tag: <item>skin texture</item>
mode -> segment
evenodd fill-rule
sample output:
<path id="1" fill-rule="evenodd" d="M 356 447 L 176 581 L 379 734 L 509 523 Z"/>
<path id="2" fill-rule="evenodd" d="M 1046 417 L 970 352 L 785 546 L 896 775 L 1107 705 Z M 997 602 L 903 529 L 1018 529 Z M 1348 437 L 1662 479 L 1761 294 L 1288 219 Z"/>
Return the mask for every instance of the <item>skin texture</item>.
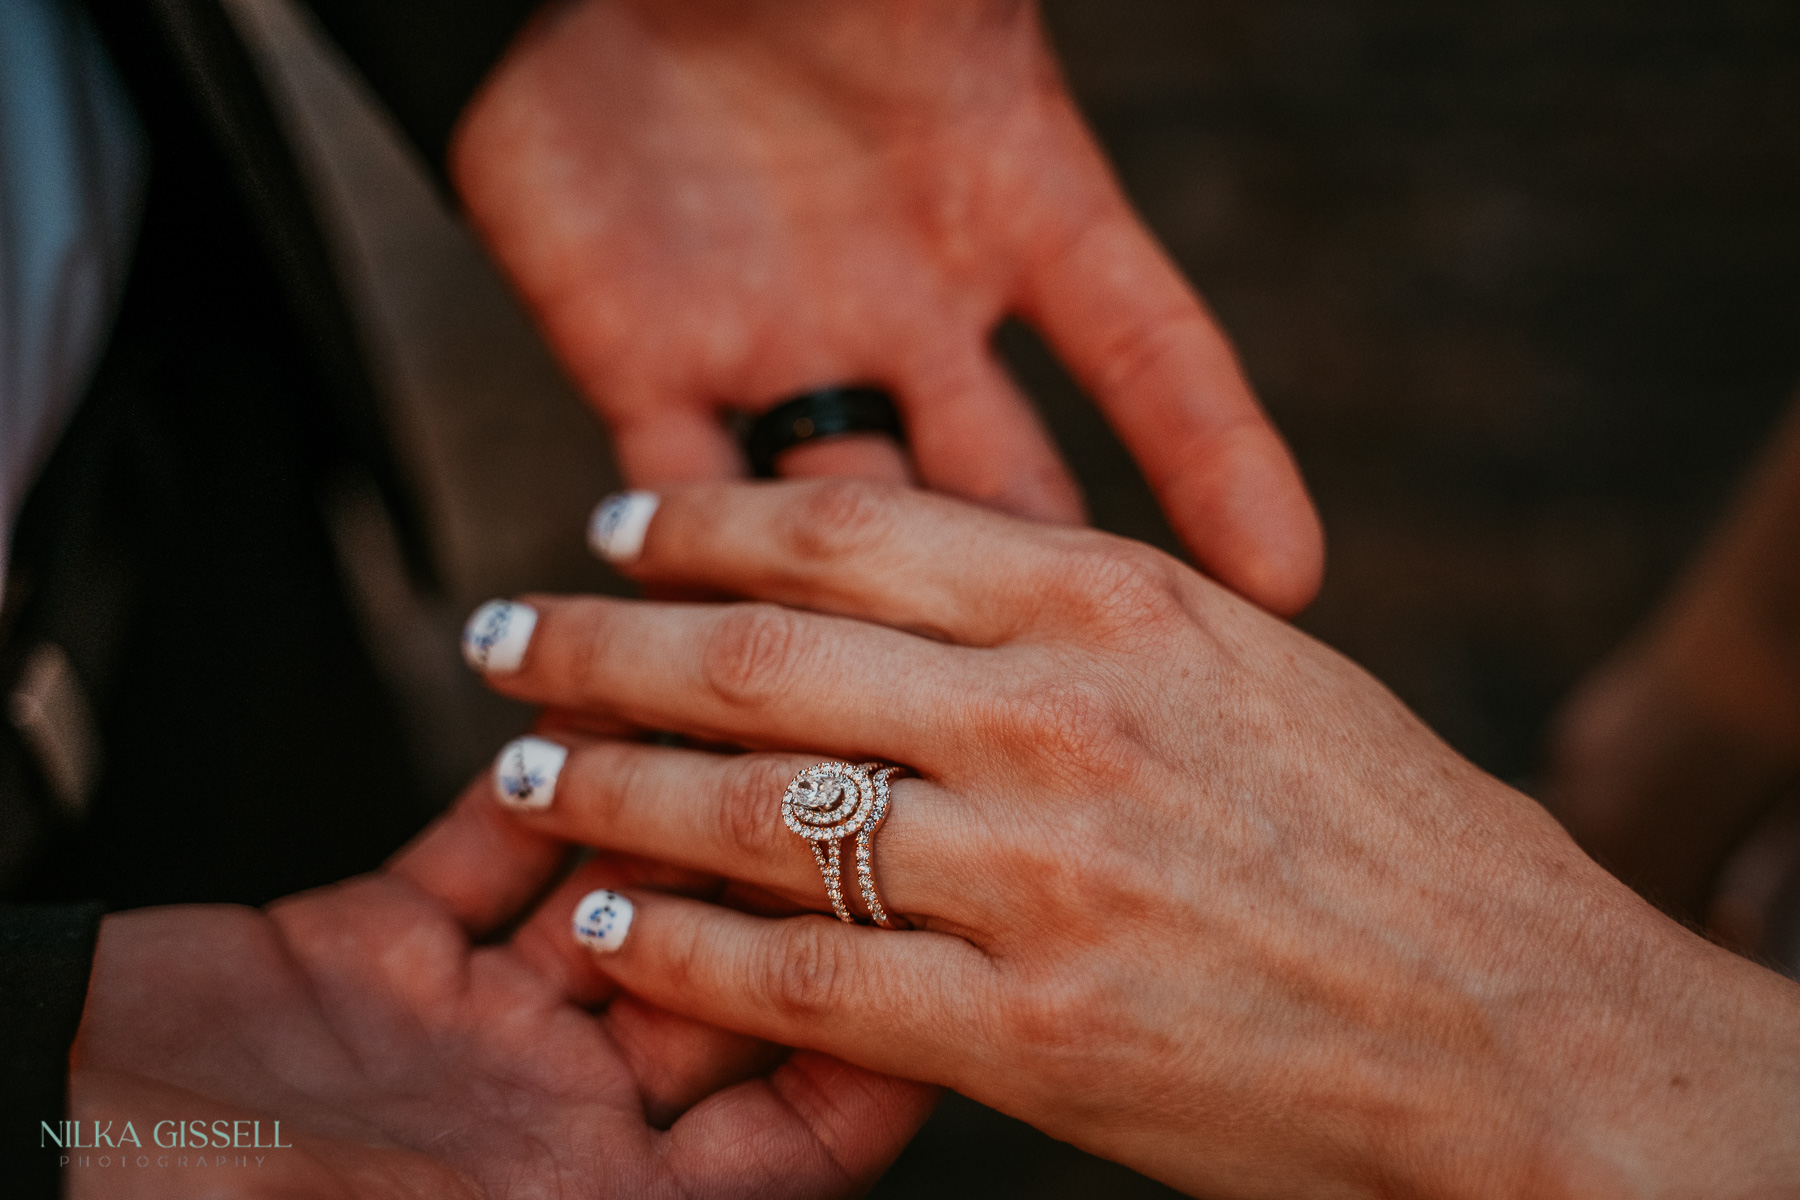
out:
<path id="1" fill-rule="evenodd" d="M 1557 720 L 1546 787 L 1547 799 L 1584 846 L 1650 898 L 1683 920 L 1702 921 L 1726 857 L 1773 800 L 1800 781 L 1800 554 L 1800 408 L 1791 412 L 1726 520 L 1660 611 L 1571 701 Z"/>
<path id="2" fill-rule="evenodd" d="M 908 431 L 909 461 L 880 440 L 793 454 L 783 473 L 833 473 L 916 483 L 1039 520 L 1080 521 L 1079 491 L 1035 414 L 990 350 L 991 333 L 1008 313 L 1035 324 L 1106 412 L 1138 459 L 1174 524 L 1207 572 L 1271 610 L 1292 614 L 1315 595 L 1323 567 L 1322 533 L 1289 454 L 1251 394 L 1226 338 L 1130 209 L 1065 88 L 1032 3 L 1006 0 L 578 0 L 549 7 L 516 43 L 466 111 L 452 147 L 451 172 L 472 221 L 535 314 L 571 376 L 612 428 L 624 473 L 635 487 L 738 476 L 746 469 L 722 414 L 762 411 L 791 393 L 832 382 L 874 381 L 895 393 Z"/>
<path id="3" fill-rule="evenodd" d="M 144 1169 L 67 1168 L 71 1197 L 304 1196 L 372 1200 L 531 1197 L 843 1196 L 861 1193 L 891 1161 L 930 1110 L 933 1090 L 882 1077 L 814 1052 L 792 1053 L 685 1019 L 614 991 L 569 937 L 569 915 L 579 895 L 599 886 L 693 887 L 692 876 L 601 855 L 587 862 L 532 911 L 529 901 L 556 882 L 564 846 L 499 821 L 484 777 L 454 811 L 402 852 L 386 871 L 283 900 L 262 911 L 229 906 L 183 906 L 114 914 L 103 923 L 89 1000 L 73 1056 L 72 1117 L 133 1126 L 154 1165 Z M 265 1146 L 278 1118 L 284 1149 L 227 1152 L 262 1156 L 261 1166 L 199 1168 L 152 1143 L 154 1125 L 160 1120 L 259 1120 Z"/>
<path id="4" fill-rule="evenodd" d="M 776 816 L 783 783 L 818 755 L 910 765 L 876 845 L 876 871 L 888 905 L 921 927 L 907 933 L 846 926 L 819 914 L 771 918 L 641 889 L 626 945 L 595 964 L 634 995 L 719 1025 L 954 1087 L 1080 1145 L 1205 1196 L 1774 1196 L 1800 1193 L 1800 988 L 1682 930 L 1596 866 L 1540 807 L 1459 759 L 1361 669 L 1164 555 L 1104 534 L 1025 523 L 934 496 L 845 481 L 670 488 L 629 571 L 643 583 L 755 600 L 712 604 L 533 597 L 540 621 L 519 672 L 488 677 L 496 689 L 558 710 L 752 749 L 738 755 L 558 731 L 573 749 L 550 810 L 516 818 L 528 829 L 730 876 L 776 902 L 825 907 L 812 857 Z"/>

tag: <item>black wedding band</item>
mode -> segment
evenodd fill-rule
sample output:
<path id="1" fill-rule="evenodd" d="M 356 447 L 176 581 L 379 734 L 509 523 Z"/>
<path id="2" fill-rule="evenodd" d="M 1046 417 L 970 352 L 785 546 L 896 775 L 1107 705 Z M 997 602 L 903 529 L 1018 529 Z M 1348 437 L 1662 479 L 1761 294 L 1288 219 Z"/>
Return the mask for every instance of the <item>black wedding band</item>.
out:
<path id="1" fill-rule="evenodd" d="M 821 439 L 861 433 L 885 434 L 904 445 L 904 436 L 895 402 L 885 390 L 870 386 L 831 386 L 807 392 L 785 401 L 755 420 L 744 435 L 744 446 L 754 474 L 762 479 L 776 476 L 776 459 L 784 452 L 799 445 Z"/>

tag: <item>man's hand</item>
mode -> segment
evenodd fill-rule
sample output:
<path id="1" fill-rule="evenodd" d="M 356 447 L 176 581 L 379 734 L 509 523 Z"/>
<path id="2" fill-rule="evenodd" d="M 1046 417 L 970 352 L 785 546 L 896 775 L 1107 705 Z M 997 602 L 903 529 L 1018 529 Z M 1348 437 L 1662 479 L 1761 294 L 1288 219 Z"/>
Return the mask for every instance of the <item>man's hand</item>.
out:
<path id="1" fill-rule="evenodd" d="M 149 909 L 110 916 L 104 924 L 74 1063 L 72 1116 L 136 1132 L 126 1168 L 68 1167 L 71 1196 L 313 1195 L 362 1199 L 530 1196 L 838 1196 L 862 1191 L 896 1155 L 929 1110 L 932 1093 L 810 1052 L 793 1054 L 675 1016 L 612 991 L 574 947 L 567 928 L 577 889 L 636 880 L 654 885 L 693 881 L 604 857 L 586 864 L 504 943 L 471 945 L 515 916 L 555 875 L 562 848 L 499 822 L 485 776 L 457 810 L 403 853 L 388 871 L 281 901 L 264 912 L 222 905 Z M 195 1144 L 157 1145 L 158 1121 L 258 1119 L 265 1148 L 279 1119 L 282 1149 L 228 1149 L 224 1168 Z M 261 1166 L 237 1168 L 238 1155 L 258 1157 Z M 583 1010 L 611 999 L 599 1016 Z"/>
<path id="2" fill-rule="evenodd" d="M 1658 611 L 1567 703 L 1555 724 L 1545 788 L 1546 800 L 1587 849 L 1651 899 L 1685 921 L 1725 918 L 1712 931 L 1751 954 L 1759 948 L 1743 941 L 1748 929 L 1722 927 L 1736 914 L 1708 911 L 1726 861 L 1765 812 L 1800 780 L 1800 555 L 1800 410 L 1797 404 L 1775 436 L 1732 510 Z"/>
<path id="3" fill-rule="evenodd" d="M 536 313 L 564 363 L 613 428 L 626 478 L 640 487 L 743 474 L 743 463 L 720 418 L 723 410 L 761 411 L 791 392 L 829 383 L 874 381 L 897 394 L 909 432 L 911 464 L 878 447 L 824 446 L 793 452 L 792 472 L 904 478 L 1040 520 L 1080 520 L 1080 495 L 1042 426 L 990 350 L 990 334 L 1009 312 L 1036 324 L 1110 416 L 1200 563 L 1220 580 L 1276 612 L 1296 612 L 1317 590 L 1323 559 L 1321 532 L 1287 450 L 1251 395 L 1229 344 L 1128 206 L 1063 84 L 1032 4 L 1021 0 L 579 0 L 550 8 L 521 37 L 467 110 L 452 149 L 452 174 L 477 227 Z"/>

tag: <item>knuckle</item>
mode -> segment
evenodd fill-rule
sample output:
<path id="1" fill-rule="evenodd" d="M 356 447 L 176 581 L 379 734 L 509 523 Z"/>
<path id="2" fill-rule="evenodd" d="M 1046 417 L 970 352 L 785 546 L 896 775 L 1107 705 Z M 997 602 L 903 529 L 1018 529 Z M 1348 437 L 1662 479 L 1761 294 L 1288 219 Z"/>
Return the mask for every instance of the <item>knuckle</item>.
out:
<path id="1" fill-rule="evenodd" d="M 1016 999 L 1008 1014 L 1008 1032 L 1019 1046 L 1027 1049 L 1050 1072 L 1089 1058 L 1095 1048 L 1115 1038 L 1120 1027 L 1119 997 L 1111 987 L 1100 981 L 1074 977 L 1064 971 L 1043 971 L 1028 986 L 1015 990 Z"/>
<path id="2" fill-rule="evenodd" d="M 718 698 L 733 706 L 755 706 L 779 694 L 793 666 L 793 655 L 799 638 L 794 614 L 775 605 L 747 604 L 727 609 L 707 635 L 701 656 L 702 681 Z"/>
<path id="3" fill-rule="evenodd" d="M 724 848 L 736 861 L 765 862 L 774 856 L 777 834 L 786 835 L 778 814 L 779 799 L 794 773 L 779 759 L 750 755 L 735 759 L 727 769 L 718 804 L 719 835 Z"/>
<path id="4" fill-rule="evenodd" d="M 882 539 L 895 526 L 897 501 L 893 490 L 855 479 L 839 478 L 818 481 L 807 488 L 789 511 L 784 532 L 787 545 L 802 560 L 830 562 L 840 560 Z"/>
<path id="5" fill-rule="evenodd" d="M 572 640 L 572 650 L 560 664 L 560 669 L 566 673 L 560 680 L 568 694 L 581 697 L 588 703 L 603 705 L 613 701 L 606 686 L 608 675 L 606 668 L 607 659 L 616 643 L 610 609 L 604 602 L 578 602 L 568 607 L 569 617 L 582 623 L 581 634 Z"/>
<path id="6" fill-rule="evenodd" d="M 572 808 L 578 808 L 584 818 L 583 832 L 595 845 L 604 845 L 607 835 L 621 824 L 629 807 L 654 794 L 653 785 L 646 779 L 646 761 L 624 744 L 602 742 L 582 749 L 571 755 L 564 773 L 571 786 Z M 559 779 L 557 802 L 562 803 L 563 785 Z"/>
<path id="7" fill-rule="evenodd" d="M 1146 858 L 1147 825 L 1105 796 L 1083 795 L 1079 804 L 1063 806 L 1055 830 L 1009 862 L 1016 898 L 1029 911 L 1040 913 L 1059 930 L 1059 939 L 1071 946 L 1103 946 L 1115 937 L 1121 927 L 1137 927 L 1143 921 L 1156 919 L 1141 903 L 1150 886 L 1139 882 L 1157 870 Z"/>
<path id="8" fill-rule="evenodd" d="M 1149 547 L 1109 540 L 1080 551 L 1065 576 L 1078 591 L 1077 605 L 1086 625 L 1099 634 L 1149 635 L 1186 614 L 1178 566 L 1171 558 Z"/>
<path id="9" fill-rule="evenodd" d="M 1069 1039 L 1069 1020 L 1079 1007 L 1066 980 L 1059 980 L 1041 981 L 1021 991 L 1010 1015 L 1011 1034 L 1021 1043 L 1038 1051 L 1066 1043 Z"/>
<path id="10" fill-rule="evenodd" d="M 772 1005 L 787 1018 L 796 1022 L 811 1022 L 844 1011 L 852 976 L 844 940 L 837 936 L 838 930 L 821 918 L 793 924 L 794 934 L 784 951 L 773 977 L 774 994 L 769 999 Z"/>
<path id="11" fill-rule="evenodd" d="M 709 972 L 707 968 L 711 955 L 699 923 L 691 920 L 670 921 L 664 931 L 660 954 L 662 961 L 661 972 L 670 988 L 677 994 L 685 994 L 695 987 L 704 985 L 710 975 L 716 976 L 716 971 Z"/>
<path id="12" fill-rule="evenodd" d="M 1099 777 L 1121 777 L 1131 770 L 1138 757 L 1129 713 L 1110 685 L 1091 679 L 1074 676 L 1036 680 L 1004 691 L 991 704 L 981 724 L 994 749 L 1007 758 L 1028 754 L 1044 769 L 1059 771 L 1089 781 Z"/>
<path id="13" fill-rule="evenodd" d="M 1096 360 L 1105 364 L 1101 377 L 1101 389 L 1118 394 L 1130 394 L 1140 389 L 1145 382 L 1166 373 L 1172 360 L 1178 360 L 1197 338 L 1207 338 L 1208 332 L 1204 317 L 1185 302 L 1174 302 L 1149 318 L 1122 325 L 1105 342 Z"/>

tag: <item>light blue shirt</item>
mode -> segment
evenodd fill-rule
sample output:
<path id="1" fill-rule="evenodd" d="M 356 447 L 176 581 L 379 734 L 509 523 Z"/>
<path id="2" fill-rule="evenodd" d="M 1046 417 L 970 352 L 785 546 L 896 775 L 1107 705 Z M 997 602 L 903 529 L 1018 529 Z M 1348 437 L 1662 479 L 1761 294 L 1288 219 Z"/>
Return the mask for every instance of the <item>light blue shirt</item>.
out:
<path id="1" fill-rule="evenodd" d="M 69 0 L 0 0 L 0 583 L 19 506 L 90 381 L 104 347 L 127 274 L 147 169 L 145 140 L 125 92 L 84 12 Z"/>

